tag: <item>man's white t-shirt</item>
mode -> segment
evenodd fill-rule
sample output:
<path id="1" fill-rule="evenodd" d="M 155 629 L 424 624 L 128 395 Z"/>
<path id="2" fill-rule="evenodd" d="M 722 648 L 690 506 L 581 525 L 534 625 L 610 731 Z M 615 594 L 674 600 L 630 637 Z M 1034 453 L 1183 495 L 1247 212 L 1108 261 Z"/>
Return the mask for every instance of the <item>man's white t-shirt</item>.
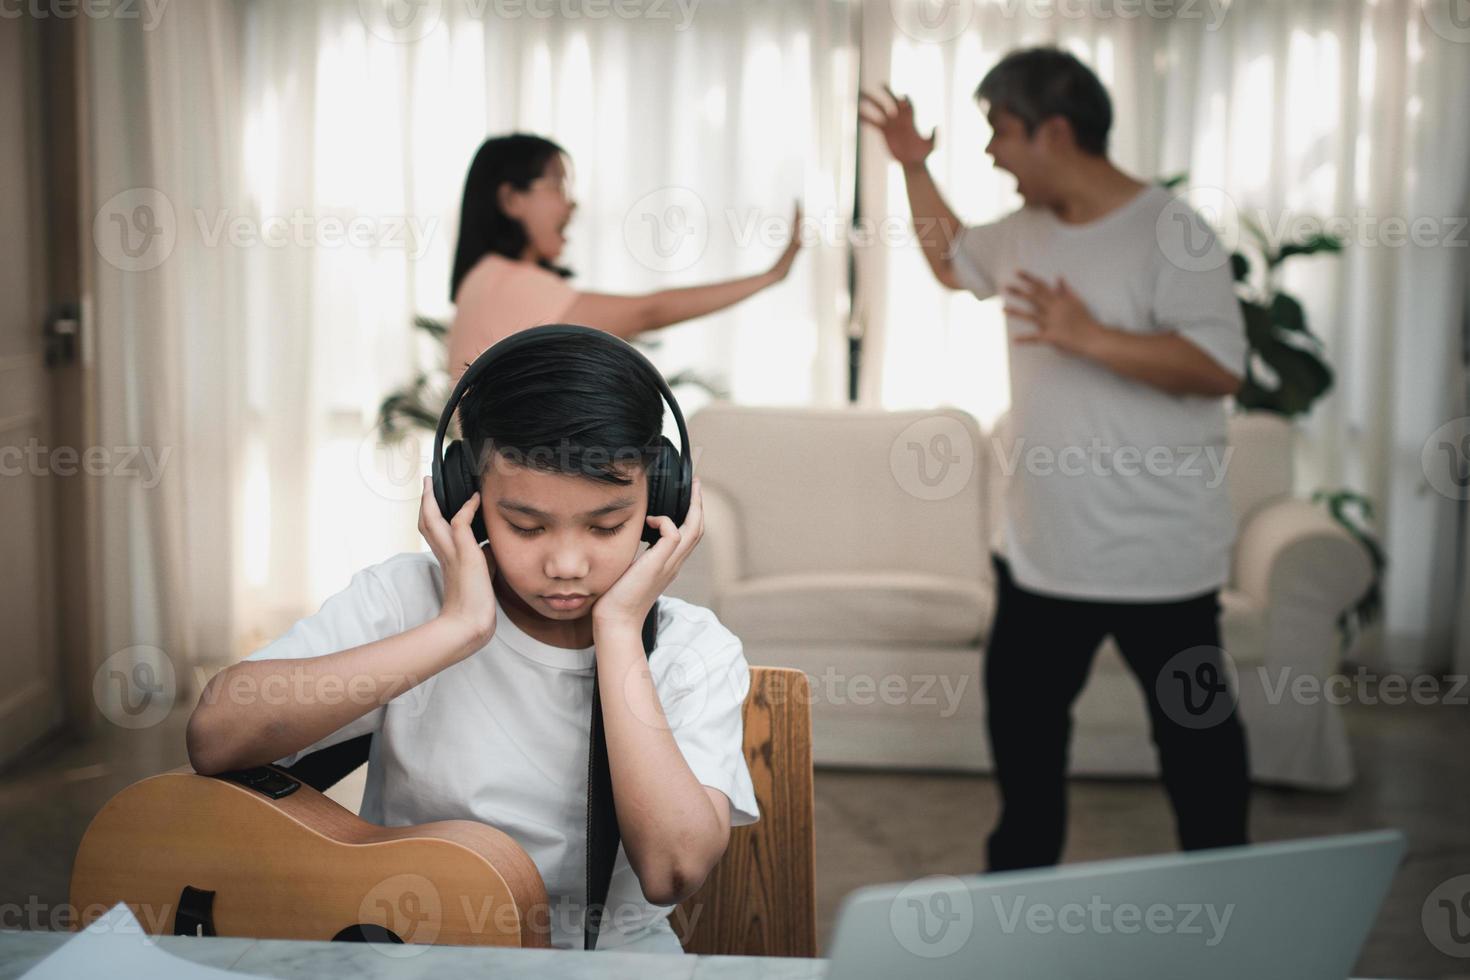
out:
<path id="1" fill-rule="evenodd" d="M 316 743 L 276 762 L 288 766 L 311 752 L 366 733 L 374 733 L 360 817 L 381 826 L 404 826 L 448 819 L 480 820 L 508 834 L 527 851 L 542 875 L 551 905 L 552 944 L 559 948 L 583 949 L 588 743 L 595 648 L 565 649 L 537 641 L 516 627 L 497 602 L 496 633 L 484 648 Z M 671 597 L 661 597 L 657 644 L 648 661 L 655 689 L 679 749 L 699 783 L 721 791 L 731 800 L 731 826 L 754 824 L 760 816 L 743 750 L 742 706 L 751 681 L 740 641 L 708 610 Z M 438 616 L 443 596 L 441 567 L 430 553 L 402 554 L 358 572 L 344 590 L 247 660 L 317 657 L 401 633 Z M 597 947 L 656 952 L 683 952 L 667 918 L 673 907 L 648 903 L 620 845 Z"/>
<path id="2" fill-rule="evenodd" d="M 1029 590 L 1071 598 L 1107 601 L 1167 601 L 1210 592 L 1226 582 L 1235 527 L 1224 479 L 1229 460 L 1223 398 L 1176 396 L 1045 344 L 1012 344 L 1008 347 L 1012 398 L 1007 439 L 994 461 L 1010 474 L 1004 521 L 995 542 L 1018 584 Z M 1243 320 L 1233 288 L 1229 258 L 1200 217 L 1163 188 L 1151 186 L 1120 207 L 1089 224 L 1066 224 L 1046 208 L 1026 207 L 992 224 L 965 229 L 949 253 L 959 281 L 980 300 L 998 294 L 1027 271 L 1054 287 L 1061 276 L 1100 323 L 1139 333 L 1177 332 L 1235 375 L 1244 375 L 1247 352 Z M 1012 338 L 1036 332 L 1033 323 L 1007 315 L 1007 331 Z M 1024 300 L 1006 295 L 1007 305 L 1026 309 Z"/>

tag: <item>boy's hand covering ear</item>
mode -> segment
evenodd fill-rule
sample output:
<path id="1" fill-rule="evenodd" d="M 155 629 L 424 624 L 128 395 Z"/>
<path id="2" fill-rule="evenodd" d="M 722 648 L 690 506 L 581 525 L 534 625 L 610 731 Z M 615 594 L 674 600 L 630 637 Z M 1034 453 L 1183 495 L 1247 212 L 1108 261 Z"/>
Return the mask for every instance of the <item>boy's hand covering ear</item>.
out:
<path id="1" fill-rule="evenodd" d="M 702 538 L 704 527 L 700 481 L 696 478 L 692 482 L 690 507 L 683 526 L 677 528 L 670 517 L 664 516 L 648 517 L 646 521 L 660 529 L 660 539 L 636 558 L 609 590 L 595 601 L 592 612 L 595 626 L 629 627 L 639 629 L 653 604 L 674 580 L 685 559 Z"/>
<path id="2" fill-rule="evenodd" d="M 488 546 L 482 550 L 470 525 L 480 506 L 480 494 L 475 492 L 450 522 L 444 519 L 434 495 L 430 478 L 426 477 L 417 528 L 430 546 L 442 569 L 444 586 L 444 598 L 440 615 L 469 629 L 482 647 L 494 635 L 496 604 L 492 583 L 495 562 Z"/>

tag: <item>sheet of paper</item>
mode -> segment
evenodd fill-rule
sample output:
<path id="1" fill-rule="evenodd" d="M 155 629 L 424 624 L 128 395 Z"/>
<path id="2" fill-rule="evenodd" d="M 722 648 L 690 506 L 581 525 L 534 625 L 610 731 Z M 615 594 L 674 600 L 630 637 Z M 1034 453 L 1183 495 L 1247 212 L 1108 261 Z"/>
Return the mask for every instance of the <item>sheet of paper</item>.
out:
<path id="1" fill-rule="evenodd" d="M 108 977 L 114 980 L 177 980 L 188 978 L 205 978 L 237 980 L 245 975 L 198 964 L 167 953 L 157 945 L 157 938 L 145 932 L 126 903 L 119 903 L 22 976 L 21 980 L 76 980 L 83 977 Z"/>

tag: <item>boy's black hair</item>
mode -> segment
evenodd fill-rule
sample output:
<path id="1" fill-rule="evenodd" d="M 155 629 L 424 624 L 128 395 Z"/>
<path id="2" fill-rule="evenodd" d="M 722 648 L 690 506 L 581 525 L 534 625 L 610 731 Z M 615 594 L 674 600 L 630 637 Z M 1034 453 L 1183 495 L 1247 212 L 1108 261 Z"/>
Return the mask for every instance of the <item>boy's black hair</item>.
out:
<path id="1" fill-rule="evenodd" d="M 633 347 L 611 336 L 567 335 L 555 337 L 502 354 L 461 398 L 458 413 L 465 444 L 482 475 L 493 462 L 490 454 L 533 469 L 584 476 L 605 483 L 628 485 L 634 480 L 627 472 L 629 463 L 646 469 L 657 455 L 663 430 L 664 402 Z"/>
<path id="2" fill-rule="evenodd" d="M 522 223 L 502 212 L 498 198 L 498 190 L 504 183 L 524 192 L 536 178 L 544 175 L 552 160 L 565 154 L 564 149 L 550 139 L 528 134 L 514 133 L 485 140 L 475 155 L 467 175 L 463 194 L 457 244 L 451 283 L 451 303 L 455 300 L 459 286 L 466 275 L 487 254 L 497 254 L 520 262 L 529 241 Z M 568 269 L 543 261 L 541 266 L 564 277 L 572 275 Z"/>
<path id="3" fill-rule="evenodd" d="M 1028 137 L 1048 118 L 1060 116 L 1070 123 L 1078 147 L 1085 152 L 1100 156 L 1106 153 L 1108 135 L 1112 121 L 1112 105 L 1106 90 L 1092 70 L 1070 53 L 1054 47 L 1036 47 L 1011 51 L 985 75 L 974 94 L 976 98 L 1018 117 L 1025 127 Z"/>

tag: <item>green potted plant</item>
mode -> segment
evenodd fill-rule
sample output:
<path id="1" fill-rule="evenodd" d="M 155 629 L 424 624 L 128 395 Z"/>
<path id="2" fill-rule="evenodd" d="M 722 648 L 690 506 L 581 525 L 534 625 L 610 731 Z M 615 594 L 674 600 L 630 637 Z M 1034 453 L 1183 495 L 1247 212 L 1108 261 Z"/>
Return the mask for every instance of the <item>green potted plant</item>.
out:
<path id="1" fill-rule="evenodd" d="M 1253 244 L 1260 270 L 1242 250 L 1231 254 L 1232 271 L 1245 324 L 1249 351 L 1246 378 L 1235 400 L 1243 410 L 1271 412 L 1289 418 L 1304 415 L 1333 385 L 1333 373 L 1326 360 L 1323 342 L 1310 330 L 1300 301 L 1279 288 L 1280 266 L 1295 256 L 1342 252 L 1343 240 L 1330 234 L 1315 234 L 1296 241 L 1276 244 L 1255 219 L 1242 215 L 1242 228 Z M 1172 189 L 1184 183 L 1187 173 L 1160 180 L 1163 187 Z"/>

